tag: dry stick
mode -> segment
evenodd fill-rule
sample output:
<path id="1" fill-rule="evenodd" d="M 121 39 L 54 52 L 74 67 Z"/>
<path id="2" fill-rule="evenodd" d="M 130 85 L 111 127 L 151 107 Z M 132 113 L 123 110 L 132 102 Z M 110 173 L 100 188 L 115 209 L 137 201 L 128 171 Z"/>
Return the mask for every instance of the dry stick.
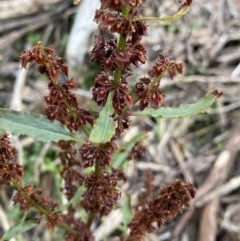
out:
<path id="1" fill-rule="evenodd" d="M 202 186 L 197 190 L 197 196 L 193 201 L 191 210 L 182 217 L 176 226 L 173 232 L 173 235 L 171 240 L 175 240 L 179 235 L 182 231 L 187 223 L 190 219 L 194 213 L 195 208 L 195 204 L 205 197 L 210 191 L 217 187 L 221 186 L 225 181 L 228 175 L 230 169 L 236 156 L 240 146 L 240 135 L 239 131 L 240 127 L 240 117 L 236 118 L 234 127 L 232 129 L 232 134 L 226 144 L 224 149 L 218 157 L 214 165 L 211 170 Z M 207 211 L 202 211 L 208 215 L 207 219 L 203 214 L 202 218 L 201 223 L 205 222 L 207 223 L 203 225 L 209 225 L 215 221 L 214 219 L 211 223 L 211 219 L 215 217 L 206 212 Z M 213 199 L 211 203 L 205 208 L 213 212 L 211 213 L 216 213 L 215 207 L 216 203 L 216 199 Z M 208 241 L 205 236 L 203 240 L 202 226 L 200 228 L 200 237 L 199 241 Z M 203 219 L 204 216 L 204 221 Z"/>
<path id="2" fill-rule="evenodd" d="M 181 150 L 180 149 L 179 143 L 177 141 L 173 140 L 170 141 L 171 153 L 172 151 L 173 155 L 176 159 L 176 161 L 177 161 L 180 168 L 184 176 L 185 181 L 189 181 L 190 179 L 192 182 L 192 177 L 189 171 L 186 167 L 186 163 L 184 159 L 184 157 Z"/>
<path id="3" fill-rule="evenodd" d="M 22 28 L 18 30 L 10 32 L 9 34 L 1 38 L 0 39 L 0 50 L 2 50 L 23 36 L 31 31 L 35 30 L 55 20 L 62 18 L 65 14 L 66 10 L 69 5 L 68 1 L 66 4 L 66 2 L 57 7 L 56 10 L 53 12 L 49 12 L 45 13 L 38 17 L 35 17 L 35 21 L 32 21 L 30 25 Z"/>
<path id="4" fill-rule="evenodd" d="M 223 185 L 227 178 L 231 167 L 238 152 L 240 144 L 240 135 L 239 131 L 240 125 L 240 118 L 238 118 L 237 122 L 234 127 L 232 137 L 228 141 L 224 150 L 219 156 L 213 168 L 217 170 L 212 172 L 213 178 L 216 174 L 216 180 L 218 180 L 215 185 L 215 189 Z M 220 200 L 219 196 L 217 196 L 205 206 L 202 213 L 200 222 L 199 241 L 214 241 L 216 237 L 217 229 L 217 214 L 219 207 Z"/>
<path id="5" fill-rule="evenodd" d="M 237 189 L 240 187 L 240 176 L 238 176 L 233 178 L 223 185 L 216 189 L 212 191 L 207 195 L 205 196 L 198 202 L 196 204 L 197 207 L 201 207 L 205 204 L 214 199 L 217 197 L 223 196 L 228 194 Z"/>
<path id="6" fill-rule="evenodd" d="M 62 0 L 33 0 L 35 1 L 24 0 L 18 1 L 20 0 L 13 0 L 9 1 L 0 1 L 0 9 L 2 10 L 0 18 L 1 20 L 2 21 L 13 18 L 18 18 L 25 15 L 31 14 L 35 14 L 39 12 L 39 10 L 43 9 L 47 7 L 49 8 L 51 4 L 55 4 L 61 1 Z"/>

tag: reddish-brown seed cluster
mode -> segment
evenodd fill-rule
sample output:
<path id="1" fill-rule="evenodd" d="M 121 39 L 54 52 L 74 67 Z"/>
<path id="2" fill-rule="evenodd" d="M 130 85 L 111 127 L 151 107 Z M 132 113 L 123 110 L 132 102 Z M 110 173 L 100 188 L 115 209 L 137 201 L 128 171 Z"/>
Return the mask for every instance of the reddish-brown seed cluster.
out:
<path id="1" fill-rule="evenodd" d="M 61 57 L 54 58 L 54 51 L 53 46 L 51 46 L 47 48 L 42 48 L 41 44 L 39 44 L 34 46 L 31 50 L 25 50 L 21 53 L 19 57 L 23 68 L 26 68 L 27 64 L 32 62 L 35 61 L 38 65 L 38 69 L 41 74 L 46 74 L 51 81 L 55 81 L 58 76 L 60 71 L 64 73 L 67 77 L 68 75 L 68 67 L 64 60 L 65 59 L 59 58 Z"/>
<path id="2" fill-rule="evenodd" d="M 68 78 L 68 67 L 63 58 L 58 57 L 54 57 L 54 51 L 52 46 L 47 48 L 43 48 L 40 43 L 29 50 L 23 51 L 20 55 L 20 60 L 22 64 L 22 67 L 26 68 L 27 64 L 35 61 L 38 65 L 38 69 L 41 74 L 46 74 L 49 79 L 48 89 L 49 87 L 49 95 L 44 97 L 44 99 L 47 105 L 46 112 L 47 117 L 51 120 L 57 120 L 68 127 L 72 131 L 77 131 L 79 127 L 87 123 L 87 122 L 93 125 L 93 119 L 91 116 L 89 111 L 79 108 L 77 100 L 75 95 L 72 91 L 76 89 L 76 84 L 74 79 L 72 78 L 66 82 L 62 80 L 58 80 L 60 73 L 62 73 Z"/>
<path id="3" fill-rule="evenodd" d="M 101 0 L 101 7 L 103 10 L 110 9 L 108 10 L 113 10 L 119 12 L 120 12 L 122 7 L 128 4 L 131 8 L 137 7 L 142 5 L 142 0 Z"/>
<path id="4" fill-rule="evenodd" d="M 70 90 L 75 88 L 75 80 L 72 79 L 64 83 L 58 82 L 57 84 L 52 82 L 48 83 L 48 87 L 50 91 L 48 96 L 44 97 L 45 101 L 48 106 L 45 111 L 47 116 L 50 120 L 59 120 L 63 124 L 67 126 L 71 131 L 77 131 L 79 127 L 87 123 L 87 122 L 93 125 L 93 119 L 91 116 L 89 111 L 81 108 L 79 108 L 77 100 L 75 96 Z"/>
<path id="5" fill-rule="evenodd" d="M 17 183 L 21 183 L 23 172 L 23 166 L 19 164 L 20 163 L 16 160 L 17 154 L 16 148 L 12 146 L 11 141 L 10 143 L 9 137 L 7 133 L 3 134 L 5 135 L 0 136 L 0 185 L 8 185 L 13 181 Z"/>
<path id="6" fill-rule="evenodd" d="M 42 191 L 40 188 L 36 188 L 33 184 L 29 184 L 24 187 L 16 187 L 17 191 L 15 195 L 13 196 L 13 200 L 14 204 L 18 203 L 20 207 L 20 210 L 26 211 L 30 209 L 32 207 L 42 207 L 38 209 L 39 213 L 39 216 L 45 215 L 47 219 L 47 222 L 48 228 L 53 229 L 55 225 L 56 225 L 63 221 L 63 218 L 61 214 L 55 213 L 54 214 L 54 209 L 59 205 L 49 197 L 41 197 Z M 40 222 L 40 218 L 38 218 L 36 222 Z"/>
<path id="7" fill-rule="evenodd" d="M 127 241 L 136 241 L 143 240 L 144 234 L 153 232 L 155 228 L 154 228 L 153 224 L 155 221 L 160 229 L 165 219 L 166 220 L 170 220 L 174 218 L 177 214 L 182 212 L 184 207 L 189 208 L 190 203 L 191 199 L 195 198 L 196 191 L 192 183 L 190 182 L 185 183 L 180 181 L 181 180 L 176 180 L 174 183 L 166 187 L 161 187 L 159 191 L 159 197 L 148 202 L 146 206 L 141 209 L 133 218 L 129 225 L 130 230 L 130 234 Z"/>
<path id="8" fill-rule="evenodd" d="M 64 216 L 64 222 L 70 224 L 73 229 L 77 231 L 77 236 L 76 234 L 72 234 L 68 232 L 65 232 L 65 241 L 93 241 L 95 240 L 93 236 L 91 231 L 90 230 L 86 225 L 85 223 L 84 223 L 80 220 L 75 218 L 69 217 L 69 214 L 68 216 Z"/>
<path id="9" fill-rule="evenodd" d="M 159 58 L 155 64 L 149 72 L 148 70 L 148 76 L 150 77 L 144 77 L 139 79 L 139 82 L 136 83 L 135 88 L 137 94 L 140 100 L 140 110 L 142 110 L 149 106 L 153 108 L 158 109 L 162 104 L 164 97 L 164 96 L 160 90 L 160 80 L 163 74 L 163 73 L 167 72 L 172 80 L 174 74 L 177 72 L 181 74 L 182 72 L 183 67 L 182 63 L 176 63 L 175 61 L 171 60 L 168 59 L 167 56 L 161 54 L 160 53 Z M 151 85 L 153 81 L 156 81 L 156 84 Z"/>
<path id="10" fill-rule="evenodd" d="M 31 201 L 37 203 L 39 199 L 39 197 L 42 193 L 42 190 L 38 188 L 38 189 L 32 184 L 30 184 L 24 187 L 25 188 L 20 188 L 14 196 L 13 199 L 14 203 L 19 203 L 20 207 L 20 210 L 29 210 L 29 209 L 32 205 Z"/>
<path id="11" fill-rule="evenodd" d="M 141 154 L 145 153 L 147 150 L 142 141 L 138 141 L 140 142 L 136 142 L 130 152 L 128 159 L 131 160 L 136 160 L 139 156 Z"/>
<path id="12" fill-rule="evenodd" d="M 61 176 L 65 182 L 64 189 L 63 189 L 66 196 L 68 200 L 72 198 L 79 187 L 83 184 L 84 180 L 84 178 L 81 172 L 81 166 L 82 166 L 80 161 L 77 157 L 77 151 L 74 147 L 75 142 L 73 141 L 63 141 L 63 140 L 58 142 L 59 148 L 60 146 L 62 150 L 60 154 L 60 159 L 63 166 L 63 168 L 61 172 Z"/>
<path id="13" fill-rule="evenodd" d="M 143 191 L 139 194 L 137 203 L 135 204 L 134 208 L 135 212 L 136 210 L 137 212 L 140 207 L 144 207 L 148 201 L 152 194 L 154 190 L 154 183 L 153 185 L 154 177 L 153 172 L 149 170 L 148 170 L 143 173 L 144 175 Z"/>
<path id="14" fill-rule="evenodd" d="M 183 68 L 183 64 L 181 63 L 177 63 L 173 60 L 168 59 L 167 56 L 168 55 L 159 54 L 159 57 L 155 64 L 152 68 L 148 73 L 149 77 L 152 78 L 156 78 L 162 74 L 165 70 L 168 73 L 170 78 L 173 79 L 173 77 L 176 72 L 180 74 L 182 74 Z"/>
<path id="15" fill-rule="evenodd" d="M 101 215 L 107 215 L 112 209 L 121 195 L 121 190 L 117 187 L 117 183 L 120 179 L 121 180 L 125 181 L 126 179 L 124 175 L 121 170 L 112 169 L 111 173 L 103 172 L 102 171 L 101 176 L 97 177 L 94 172 L 90 173 L 86 178 L 85 176 L 85 182 L 86 190 L 83 195 L 84 199 L 81 203 L 85 210 L 95 212 L 93 213 L 98 213 Z"/>
<path id="16" fill-rule="evenodd" d="M 93 99 L 98 105 L 103 106 L 105 105 L 107 98 L 109 92 L 111 91 L 113 96 L 112 95 L 112 99 L 113 107 L 116 112 L 116 113 L 121 114 L 123 107 L 127 106 L 130 110 L 133 104 L 133 96 L 129 93 L 128 88 L 127 78 L 129 75 L 129 73 L 122 77 L 119 84 L 118 85 L 114 85 L 112 81 L 108 79 L 108 75 L 104 72 L 100 72 L 96 77 L 94 82 L 93 93 Z"/>
<path id="17" fill-rule="evenodd" d="M 97 146 L 90 143 L 82 145 L 80 149 L 83 165 L 85 167 L 92 167 L 97 159 L 99 163 L 99 165 L 103 170 L 107 164 L 107 166 L 110 166 L 113 154 L 116 148 L 116 143 L 112 141 L 104 144 L 101 144 Z"/>
<path id="18" fill-rule="evenodd" d="M 128 41 L 124 50 L 122 51 L 118 51 L 117 46 L 116 40 L 112 39 L 107 41 L 102 37 L 100 36 L 96 36 L 95 39 L 95 43 L 94 47 L 91 52 L 91 61 L 100 61 L 101 64 L 105 72 L 108 73 L 113 71 L 118 68 L 125 70 L 132 64 L 138 67 L 140 63 L 144 64 L 146 60 L 146 51 L 142 44 L 139 41 L 134 44 L 133 45 L 131 40 L 128 40 Z"/>
<path id="19" fill-rule="evenodd" d="M 142 4 L 142 0 L 125 0 L 119 1 L 114 0 L 112 1 L 101 1 L 101 8 L 95 12 L 95 20 L 99 25 L 101 29 L 120 34 L 125 38 L 126 43 L 122 47 L 118 45 L 116 39 L 105 40 L 103 37 L 95 36 L 95 45 L 91 52 L 91 60 L 100 62 L 104 71 L 98 74 L 95 79 L 93 89 L 93 99 L 98 105 L 103 106 L 106 102 L 109 92 L 112 91 L 113 95 L 113 106 L 116 114 L 121 115 L 124 108 L 132 109 L 133 101 L 133 95 L 129 93 L 128 86 L 128 78 L 130 75 L 129 68 L 131 64 L 137 67 L 141 64 L 144 64 L 146 60 L 146 51 L 141 42 L 142 36 L 147 35 L 147 23 L 140 21 L 135 21 L 139 16 L 138 9 Z M 125 129 L 124 124 L 117 118 L 115 119 L 120 123 L 117 123 L 118 128 L 116 130 L 118 134 Z M 128 13 L 125 17 L 119 13 L 124 5 L 128 4 Z M 122 74 L 116 82 L 116 72 L 121 70 Z M 129 124 L 129 122 L 125 120 L 124 122 Z"/>
<path id="20" fill-rule="evenodd" d="M 121 133 L 125 131 L 124 130 L 128 129 L 130 125 L 130 117 L 127 115 L 122 115 L 120 116 L 116 116 L 114 119 L 115 124 L 116 128 L 115 129 L 116 133 L 115 134 L 116 136 L 120 136 Z"/>
<path id="21" fill-rule="evenodd" d="M 102 9 L 96 11 L 95 18 L 95 22 L 99 23 L 99 27 L 103 30 L 105 30 L 109 29 L 110 32 L 113 32 L 118 33 L 124 36 L 130 36 L 132 40 L 132 44 L 138 42 L 135 40 L 140 40 L 141 36 L 146 34 L 147 27 L 146 23 L 138 22 L 134 20 L 139 17 L 139 16 L 138 12 L 136 8 L 130 8 L 130 10 L 127 18 L 120 15 L 116 12 L 111 12 L 105 11 Z M 136 35 L 138 36 L 133 36 Z"/>
<path id="22" fill-rule="evenodd" d="M 140 110 L 143 110 L 150 105 L 150 107 L 157 109 L 157 108 L 161 107 L 162 101 L 163 103 L 164 96 L 160 90 L 159 83 L 158 83 L 152 87 L 150 85 L 151 81 L 150 78 L 146 77 L 144 77 L 139 79 L 139 82 L 136 83 L 135 88 L 137 94 L 139 98 L 140 106 Z"/>

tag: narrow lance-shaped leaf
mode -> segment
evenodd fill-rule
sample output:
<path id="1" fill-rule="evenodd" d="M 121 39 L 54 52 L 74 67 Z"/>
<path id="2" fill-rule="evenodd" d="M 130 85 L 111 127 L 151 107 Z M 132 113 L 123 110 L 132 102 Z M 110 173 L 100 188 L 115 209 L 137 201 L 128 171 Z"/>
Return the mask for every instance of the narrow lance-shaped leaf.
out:
<path id="1" fill-rule="evenodd" d="M 197 101 L 196 103 L 190 104 L 186 104 L 179 107 L 178 108 L 162 107 L 160 109 L 156 109 L 150 108 L 143 111 L 141 111 L 133 112 L 132 115 L 139 116 L 144 116 L 160 118 L 178 118 L 191 116 L 196 114 L 205 112 L 214 102 L 217 98 L 221 96 L 222 93 L 220 93 L 216 91 L 212 93 L 208 94 L 202 98 Z"/>
<path id="2" fill-rule="evenodd" d="M 59 140 L 63 140 L 67 141 L 72 140 L 82 143 L 85 143 L 85 141 L 76 137 L 63 125 L 57 121 L 53 121 L 48 120 L 46 116 L 37 114 L 27 113 L 21 112 L 5 109 L 0 108 L 0 128 L 5 130 L 16 136 L 21 135 L 27 135 L 39 141 L 48 142 L 52 141 L 57 143 Z"/>
<path id="3" fill-rule="evenodd" d="M 148 21 L 161 22 L 166 23 L 174 21 L 178 19 L 187 13 L 190 8 L 191 2 L 192 2 L 191 0 L 187 0 L 187 2 L 181 5 L 181 6 L 178 10 L 174 15 L 159 18 L 153 17 L 144 17 L 136 18 L 135 21 Z"/>
<path id="4" fill-rule="evenodd" d="M 107 101 L 105 105 L 101 111 L 100 112 L 99 117 L 96 121 L 92 130 L 90 134 L 89 140 L 94 143 L 105 143 L 110 141 L 115 132 L 115 128 L 113 120 L 111 116 L 113 114 L 114 110 L 112 104 L 112 95 L 113 94 L 109 93 Z"/>
<path id="5" fill-rule="evenodd" d="M 29 221 L 20 222 L 15 225 L 8 230 L 0 240 L 1 241 L 9 240 L 10 239 L 17 236 L 18 234 L 23 233 L 35 227 L 37 224 L 33 221 L 27 220 Z"/>
<path id="6" fill-rule="evenodd" d="M 124 204 L 122 208 L 123 216 L 123 223 L 124 231 L 125 235 L 127 233 L 128 225 L 131 221 L 132 220 L 131 205 L 131 199 L 130 195 L 126 195 L 125 197 Z"/>

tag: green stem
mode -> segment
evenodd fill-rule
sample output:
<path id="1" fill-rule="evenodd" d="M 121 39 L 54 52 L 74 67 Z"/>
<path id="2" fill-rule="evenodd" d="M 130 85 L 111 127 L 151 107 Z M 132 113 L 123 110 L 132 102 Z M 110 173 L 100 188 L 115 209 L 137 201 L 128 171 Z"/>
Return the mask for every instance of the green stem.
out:
<path id="1" fill-rule="evenodd" d="M 155 17 L 143 17 L 135 18 L 134 21 L 146 21 L 159 22 L 168 23 L 174 21 L 178 19 L 187 13 L 190 8 L 190 6 L 188 5 L 184 5 L 186 6 L 180 7 L 180 8 L 174 15 L 170 16 L 163 17 L 159 18 Z"/>
<path id="2" fill-rule="evenodd" d="M 81 126 L 81 128 L 87 137 L 91 136 L 90 135 L 90 134 L 89 130 L 88 130 L 86 125 L 82 125 L 84 126 Z"/>
<path id="3" fill-rule="evenodd" d="M 64 103 L 69 112 L 74 119 L 76 119 L 76 113 L 74 113 L 74 112 L 69 104 L 65 99 L 64 102 Z"/>
<path id="4" fill-rule="evenodd" d="M 151 87 L 155 86 L 156 83 L 160 81 L 164 74 L 167 72 L 168 68 L 165 68 L 161 73 L 160 75 L 153 79 L 149 86 L 149 88 L 153 88 Z"/>
<path id="5" fill-rule="evenodd" d="M 127 37 L 123 35 L 120 35 L 118 41 L 117 51 L 120 52 L 124 51 L 126 46 Z M 119 84 L 122 73 L 122 69 L 120 68 L 118 68 L 115 70 L 113 84 L 116 85 L 118 85 Z M 96 159 L 95 162 L 95 177 L 97 178 L 101 177 L 102 173 L 102 171 L 99 164 L 99 160 Z M 93 221 L 95 217 L 95 213 L 91 211 L 89 214 L 87 222 L 87 227 L 90 228 Z M 128 5 L 126 5 L 122 7 L 122 12 L 121 10 L 122 16 L 123 16 L 127 18 L 128 16 L 129 8 L 128 10 Z M 98 197 L 96 197 L 95 202 L 98 202 Z"/>
<path id="6" fill-rule="evenodd" d="M 73 235 L 78 235 L 78 231 L 77 231 L 67 224 L 65 223 L 62 223 L 58 224 L 59 227 L 65 230 L 70 233 L 75 234 Z"/>
<path id="7" fill-rule="evenodd" d="M 102 171 L 99 164 L 100 164 L 99 160 L 97 159 L 96 158 L 95 165 L 95 174 L 96 178 L 97 178 L 101 177 Z"/>
<path id="8" fill-rule="evenodd" d="M 86 225 L 90 230 L 90 228 L 92 223 L 95 217 L 95 214 L 92 210 L 89 214 L 88 219 Z"/>
<path id="9" fill-rule="evenodd" d="M 25 198 L 31 203 L 31 206 L 35 208 L 43 214 L 47 216 L 49 213 L 49 211 L 45 209 L 41 206 L 35 201 L 25 192 L 23 190 L 16 182 L 12 182 L 12 183 L 14 187 L 17 191 L 21 192 L 21 193 L 24 197 Z M 75 235 L 79 234 L 78 233 L 77 231 L 72 228 L 72 227 L 65 223 L 60 223 L 56 225 L 58 226 L 70 233 L 74 234 Z"/>
<path id="10" fill-rule="evenodd" d="M 120 52 L 124 51 L 126 46 L 127 37 L 121 34 L 119 37 L 118 42 L 117 51 Z M 115 71 L 114 75 L 114 79 L 113 81 L 114 85 L 118 85 L 119 84 L 122 72 L 122 69 L 121 68 L 117 68 Z M 123 16 L 127 18 L 128 16 L 128 14 L 129 10 L 128 5 L 126 5 L 122 7 L 122 12 L 121 10 L 122 16 Z"/>

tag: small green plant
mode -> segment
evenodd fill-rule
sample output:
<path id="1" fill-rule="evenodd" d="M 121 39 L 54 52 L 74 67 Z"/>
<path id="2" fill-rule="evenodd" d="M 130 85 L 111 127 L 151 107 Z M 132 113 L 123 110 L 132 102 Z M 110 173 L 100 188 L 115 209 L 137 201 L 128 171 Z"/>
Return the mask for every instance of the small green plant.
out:
<path id="1" fill-rule="evenodd" d="M 52 46 L 45 48 L 40 42 L 31 49 L 23 51 L 20 55 L 20 61 L 24 69 L 28 63 L 35 62 L 38 66 L 39 73 L 47 75 L 49 94 L 43 98 L 47 106 L 45 111 L 46 115 L 39 115 L 0 108 L 0 128 L 14 135 L 28 135 L 39 141 L 46 142 L 56 142 L 61 149 L 59 155 L 61 162 L 60 174 L 63 181 L 62 193 L 69 201 L 63 205 L 56 202 L 49 197 L 43 197 L 41 189 L 30 183 L 26 186 L 22 186 L 23 167 L 16 159 L 16 149 L 11 145 L 7 132 L 0 137 L 0 185 L 10 185 L 16 190 L 13 198 L 14 204 L 19 204 L 20 210 L 27 212 L 31 207 L 38 211 L 38 216 L 33 220 L 23 220 L 8 231 L 1 240 L 9 239 L 20 232 L 24 232 L 34 227 L 44 219 L 47 223 L 47 227 L 52 230 L 57 227 L 65 241 L 93 241 L 94 237 L 90 228 L 96 217 L 108 215 L 112 209 L 118 208 L 117 202 L 121 196 L 120 184 L 127 179 L 123 167 L 129 160 L 137 159 L 139 153 L 146 152 L 143 142 L 146 137 L 146 133 L 140 132 L 130 141 L 120 146 L 119 141 L 131 124 L 130 117 L 137 116 L 159 118 L 182 118 L 204 112 L 221 95 L 216 91 L 208 94 L 197 102 L 175 108 L 161 107 L 164 97 L 160 88 L 161 78 L 167 73 L 172 79 L 175 73 L 182 73 L 183 65 L 160 54 L 158 60 L 145 76 L 136 81 L 135 88 L 132 92 L 129 91 L 128 78 L 131 74 L 130 66 L 138 67 L 146 62 L 146 51 L 142 43 L 142 37 L 147 35 L 148 21 L 167 22 L 173 21 L 184 15 L 190 8 L 191 0 L 181 1 L 181 5 L 177 13 L 172 16 L 159 18 L 149 17 L 141 17 L 138 12 L 142 4 L 142 0 L 101 0 L 101 7 L 96 11 L 95 20 L 102 30 L 109 30 L 113 33 L 117 33 L 120 38 L 107 40 L 100 36 L 96 36 L 94 46 L 91 52 L 91 60 L 100 62 L 103 70 L 95 76 L 92 89 L 93 99 L 101 109 L 96 119 L 91 112 L 81 107 L 76 98 L 74 91 L 76 84 L 74 79 L 70 78 L 67 82 L 59 80 L 60 71 L 68 78 L 68 66 L 63 58 L 54 56 L 54 50 Z M 189 207 L 191 199 L 195 197 L 196 190 L 191 182 L 183 182 L 178 180 L 166 187 L 160 187 L 157 197 L 152 198 L 154 178 L 152 172 L 146 172 L 145 194 L 139 196 L 137 204 L 131 207 L 130 196 L 126 194 L 124 203 L 121 209 L 123 213 L 123 224 L 120 228 L 122 240 L 131 241 L 144 240 L 145 234 L 155 231 L 153 224 L 157 222 L 159 229 L 165 220 L 170 220 L 176 215 Z M 81 132 L 85 134 L 85 138 L 78 137 Z M 80 144 L 79 150 L 76 144 Z"/>

